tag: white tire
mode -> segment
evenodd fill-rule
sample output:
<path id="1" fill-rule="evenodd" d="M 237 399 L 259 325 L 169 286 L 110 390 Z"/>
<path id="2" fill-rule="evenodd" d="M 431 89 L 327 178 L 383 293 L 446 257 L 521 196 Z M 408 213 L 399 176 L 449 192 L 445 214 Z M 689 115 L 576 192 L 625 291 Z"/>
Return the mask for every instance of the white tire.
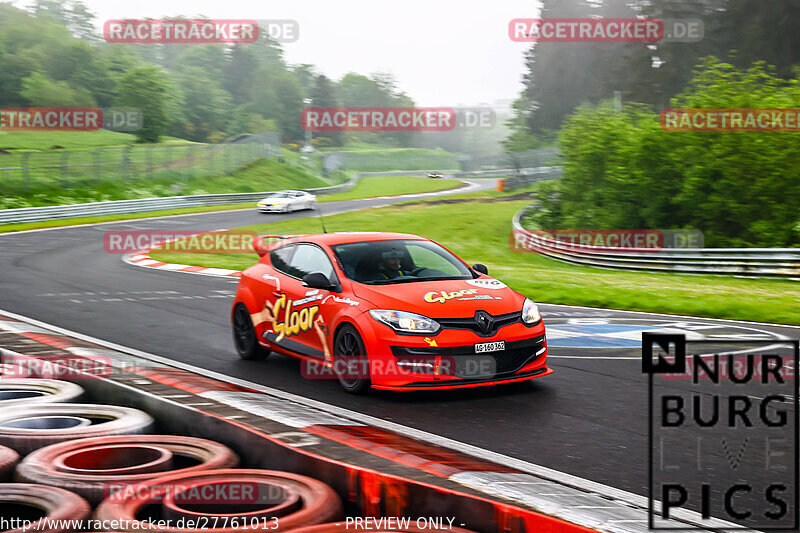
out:
<path id="1" fill-rule="evenodd" d="M 77 401 L 84 393 L 83 388 L 76 384 L 66 381 L 50 379 L 1 379 L 0 384 L 0 412 L 7 408 L 45 403 L 61 403 Z"/>
<path id="2" fill-rule="evenodd" d="M 81 438 L 128 434 L 141 434 L 148 433 L 153 429 L 154 421 L 150 415 L 137 409 L 108 405 L 66 404 L 44 404 L 27 407 L 15 407 L 0 414 L 0 444 L 11 448 L 24 455 L 48 445 Z M 79 423 L 87 419 L 91 422 L 87 425 Z"/>

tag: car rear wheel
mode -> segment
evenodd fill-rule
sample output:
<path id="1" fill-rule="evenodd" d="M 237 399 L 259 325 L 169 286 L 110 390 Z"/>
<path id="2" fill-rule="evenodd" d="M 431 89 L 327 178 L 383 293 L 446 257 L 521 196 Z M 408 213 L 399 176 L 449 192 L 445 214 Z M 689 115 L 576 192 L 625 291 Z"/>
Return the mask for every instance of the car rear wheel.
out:
<path id="1" fill-rule="evenodd" d="M 341 362 L 337 364 L 337 376 L 341 385 L 346 392 L 353 394 L 362 394 L 368 390 L 370 385 L 370 377 L 359 377 L 364 375 L 369 376 L 368 359 L 364 343 L 356 329 L 352 325 L 345 324 L 337 332 L 334 343 L 334 358 Z"/>
<path id="2" fill-rule="evenodd" d="M 245 360 L 264 360 L 270 352 L 259 345 L 254 327 L 247 307 L 242 303 L 238 303 L 235 308 L 233 315 L 233 331 L 234 343 L 239 357 Z"/>

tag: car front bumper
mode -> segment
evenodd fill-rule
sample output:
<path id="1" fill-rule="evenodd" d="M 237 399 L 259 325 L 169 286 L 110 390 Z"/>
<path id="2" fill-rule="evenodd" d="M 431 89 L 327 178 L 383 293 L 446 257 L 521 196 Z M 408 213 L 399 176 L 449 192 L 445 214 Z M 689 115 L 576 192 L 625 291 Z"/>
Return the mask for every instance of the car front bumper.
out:
<path id="1" fill-rule="evenodd" d="M 284 204 L 285 205 L 278 205 L 274 204 L 272 205 L 263 206 L 261 205 L 257 206 L 259 212 L 265 213 L 270 212 L 284 212 L 288 210 L 288 205 Z"/>
<path id="2" fill-rule="evenodd" d="M 373 320 L 363 332 L 369 361 L 370 377 L 373 388 L 387 390 L 429 390 L 486 386 L 526 380 L 544 376 L 554 373 L 547 366 L 547 347 L 544 324 L 540 322 L 532 327 L 519 322 L 505 326 L 492 336 L 481 336 L 471 330 L 453 329 L 443 329 L 433 336 L 402 335 Z M 474 345 L 504 340 L 505 349 L 499 351 L 476 353 Z"/>

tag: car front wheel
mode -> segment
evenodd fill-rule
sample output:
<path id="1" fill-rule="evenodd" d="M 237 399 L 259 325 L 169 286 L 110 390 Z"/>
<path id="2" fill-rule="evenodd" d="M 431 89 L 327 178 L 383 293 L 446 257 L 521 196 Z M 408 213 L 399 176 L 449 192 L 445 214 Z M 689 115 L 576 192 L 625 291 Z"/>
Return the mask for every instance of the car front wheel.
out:
<path id="1" fill-rule="evenodd" d="M 238 303 L 234 309 L 233 318 L 233 334 L 235 347 L 240 358 L 246 360 L 262 360 L 266 358 L 270 352 L 259 345 L 254 327 L 247 307 L 242 303 Z"/>
<path id="2" fill-rule="evenodd" d="M 346 323 L 337 332 L 334 343 L 334 357 L 338 380 L 346 392 L 353 394 L 364 394 L 370 386 L 368 359 L 364 343 L 356 328 Z"/>

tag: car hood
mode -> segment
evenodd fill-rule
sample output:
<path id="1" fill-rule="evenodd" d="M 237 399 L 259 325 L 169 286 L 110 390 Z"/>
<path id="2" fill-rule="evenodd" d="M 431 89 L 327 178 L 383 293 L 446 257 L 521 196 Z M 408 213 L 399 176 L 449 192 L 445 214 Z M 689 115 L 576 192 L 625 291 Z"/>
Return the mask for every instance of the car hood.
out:
<path id="1" fill-rule="evenodd" d="M 263 203 L 278 204 L 286 203 L 291 199 L 287 198 L 265 198 L 261 200 L 260 199 L 259 203 Z"/>
<path id="2" fill-rule="evenodd" d="M 487 276 L 471 280 L 449 280 L 427 281 L 381 285 L 353 284 L 353 292 L 360 298 L 367 300 L 377 308 L 407 311 L 434 318 L 466 318 L 474 316 L 476 310 L 482 310 L 497 315 L 521 311 L 525 298 L 499 281 Z"/>

